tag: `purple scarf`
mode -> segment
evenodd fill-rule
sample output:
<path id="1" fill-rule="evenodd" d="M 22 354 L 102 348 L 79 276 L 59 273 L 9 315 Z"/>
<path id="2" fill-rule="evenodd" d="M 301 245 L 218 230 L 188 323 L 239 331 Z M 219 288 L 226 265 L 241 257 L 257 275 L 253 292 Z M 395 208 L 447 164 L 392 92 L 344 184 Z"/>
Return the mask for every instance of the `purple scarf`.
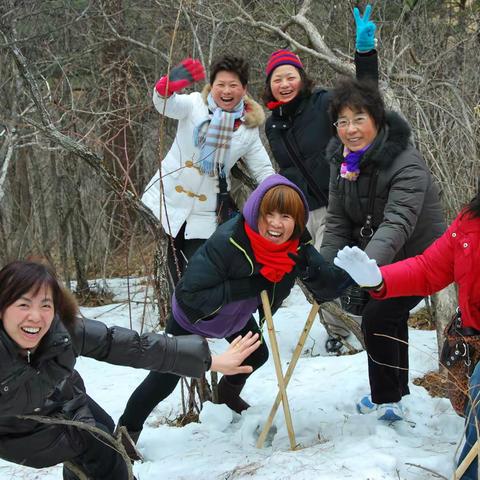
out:
<path id="1" fill-rule="evenodd" d="M 356 181 L 360 173 L 360 162 L 365 152 L 367 151 L 371 144 L 357 151 L 351 151 L 346 147 L 344 147 L 343 155 L 344 157 L 344 162 L 342 162 L 341 167 L 340 173 L 341 177 L 346 179 L 350 181 Z"/>

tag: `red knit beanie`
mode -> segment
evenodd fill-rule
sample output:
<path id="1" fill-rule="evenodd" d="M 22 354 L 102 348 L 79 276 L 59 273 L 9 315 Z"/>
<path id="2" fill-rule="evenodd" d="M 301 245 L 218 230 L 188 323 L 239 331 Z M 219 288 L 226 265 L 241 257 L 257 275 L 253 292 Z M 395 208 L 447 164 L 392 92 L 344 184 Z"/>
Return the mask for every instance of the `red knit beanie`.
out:
<path id="1" fill-rule="evenodd" d="M 285 49 L 274 51 L 269 58 L 266 68 L 266 76 L 268 77 L 273 70 L 279 66 L 284 65 L 291 65 L 298 68 L 303 70 L 303 65 L 299 57 L 294 53 L 290 51 Z"/>

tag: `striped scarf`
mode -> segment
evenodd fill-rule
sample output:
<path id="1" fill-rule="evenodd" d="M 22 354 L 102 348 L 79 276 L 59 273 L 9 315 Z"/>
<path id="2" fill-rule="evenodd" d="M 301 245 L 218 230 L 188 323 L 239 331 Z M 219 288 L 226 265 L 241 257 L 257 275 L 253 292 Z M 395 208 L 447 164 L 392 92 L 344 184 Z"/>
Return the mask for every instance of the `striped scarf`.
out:
<path id="1" fill-rule="evenodd" d="M 212 176 L 225 176 L 224 165 L 229 158 L 230 150 L 230 144 L 234 129 L 235 120 L 241 118 L 244 113 L 244 103 L 243 99 L 239 102 L 231 112 L 224 111 L 216 105 L 210 92 L 207 99 L 209 111 L 214 113 L 209 115 L 209 118 L 205 120 L 196 127 L 194 133 L 194 142 L 195 146 L 200 147 L 200 158 L 198 162 L 198 166 L 202 173 Z"/>

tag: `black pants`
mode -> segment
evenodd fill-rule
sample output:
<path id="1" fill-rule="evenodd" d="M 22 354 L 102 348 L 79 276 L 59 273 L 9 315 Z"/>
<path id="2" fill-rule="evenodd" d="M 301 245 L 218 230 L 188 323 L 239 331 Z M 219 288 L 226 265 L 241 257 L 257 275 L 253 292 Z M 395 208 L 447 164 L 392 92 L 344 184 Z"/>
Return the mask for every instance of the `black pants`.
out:
<path id="1" fill-rule="evenodd" d="M 90 478 L 97 480 L 128 480 L 128 472 L 127 467 L 123 458 L 113 447 L 106 444 L 103 439 L 97 439 L 92 433 L 82 430 L 77 430 L 85 445 L 85 450 L 78 456 L 69 460 L 81 469 Z M 108 433 L 113 435 L 114 427 L 114 423 L 111 417 L 92 399 L 88 396 L 88 406 L 95 420 L 95 426 Z M 63 468 L 63 480 L 78 480 L 78 477 L 65 467 Z"/>
<path id="2" fill-rule="evenodd" d="M 179 280 L 184 274 L 188 261 L 203 243 L 205 243 L 206 239 L 185 239 L 184 235 L 185 233 L 186 223 L 184 223 L 176 237 L 168 237 L 167 261 L 169 276 L 170 293 L 173 294 L 175 287 Z"/>
<path id="3" fill-rule="evenodd" d="M 362 318 L 362 328 L 364 335 L 368 357 L 368 368 L 372 399 L 374 403 L 386 403 L 397 402 L 405 395 L 409 394 L 408 379 L 408 324 L 409 311 L 421 301 L 422 297 L 399 297 L 380 301 L 371 299 L 366 306 Z"/>
<path id="4" fill-rule="evenodd" d="M 141 430 L 145 421 L 155 407 L 172 393 L 181 378 L 175 374 L 155 372 L 152 370 L 132 394 L 127 403 L 126 408 L 119 421 L 123 425 L 130 431 L 136 432 Z M 243 364 L 252 366 L 254 371 L 263 365 L 268 359 L 268 349 L 263 341 L 261 346 L 248 357 L 244 360 Z M 245 327 L 240 331 L 226 338 L 230 344 L 238 335 L 244 335 L 250 331 L 254 333 L 259 332 L 259 328 L 254 318 L 252 316 Z M 191 334 L 177 324 L 171 315 L 167 321 L 166 332 L 177 336 Z M 244 384 L 250 374 L 238 374 L 229 376 L 230 383 L 239 384 Z"/>

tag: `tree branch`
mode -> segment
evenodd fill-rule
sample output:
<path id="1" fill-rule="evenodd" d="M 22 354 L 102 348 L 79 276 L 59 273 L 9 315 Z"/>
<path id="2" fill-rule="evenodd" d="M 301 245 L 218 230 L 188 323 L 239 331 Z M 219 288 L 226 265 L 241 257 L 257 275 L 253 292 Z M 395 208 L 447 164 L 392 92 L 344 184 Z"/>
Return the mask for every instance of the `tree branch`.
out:
<path id="1" fill-rule="evenodd" d="M 130 191 L 126 190 L 118 178 L 105 168 L 102 157 L 94 153 L 84 145 L 61 133 L 54 124 L 48 111 L 44 103 L 37 83 L 30 71 L 26 60 L 22 53 L 14 41 L 8 40 L 9 49 L 15 60 L 18 69 L 31 95 L 40 116 L 41 124 L 30 119 L 26 121 L 40 130 L 52 141 L 61 146 L 66 150 L 83 159 L 101 178 L 109 188 L 126 201 L 129 206 L 146 222 L 155 238 L 159 238 L 161 231 L 160 223 L 152 211 L 141 202 L 139 198 Z M 2 34 L 7 37 L 5 33 Z"/>
<path id="2" fill-rule="evenodd" d="M 72 427 L 89 432 L 93 436 L 112 448 L 122 456 L 126 464 L 128 475 L 128 480 L 133 480 L 134 478 L 132 468 L 132 464 L 124 447 L 121 440 L 121 434 L 116 438 L 95 426 L 83 422 L 54 417 L 30 415 L 17 415 L 16 417 L 21 420 L 28 420 L 46 424 L 63 425 Z M 72 464 L 68 464 L 68 468 L 70 469 Z M 74 465 L 73 470 L 77 470 Z M 87 477 L 85 474 L 85 480 Z"/>

